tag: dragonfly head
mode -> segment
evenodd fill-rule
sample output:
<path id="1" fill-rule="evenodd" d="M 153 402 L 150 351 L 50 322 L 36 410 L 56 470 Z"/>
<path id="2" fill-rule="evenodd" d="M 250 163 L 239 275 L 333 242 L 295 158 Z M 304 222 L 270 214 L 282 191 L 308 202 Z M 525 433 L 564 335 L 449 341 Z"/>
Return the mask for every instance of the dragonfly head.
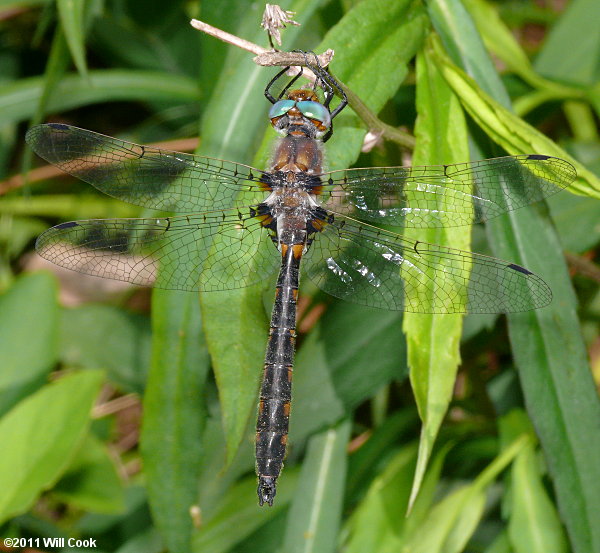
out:
<path id="1" fill-rule="evenodd" d="M 280 100 L 273 104 L 269 112 L 272 126 L 281 135 L 302 135 L 314 138 L 319 138 L 325 135 L 331 127 L 331 115 L 327 107 L 320 102 L 314 91 L 303 89 L 289 91 L 287 99 Z"/>

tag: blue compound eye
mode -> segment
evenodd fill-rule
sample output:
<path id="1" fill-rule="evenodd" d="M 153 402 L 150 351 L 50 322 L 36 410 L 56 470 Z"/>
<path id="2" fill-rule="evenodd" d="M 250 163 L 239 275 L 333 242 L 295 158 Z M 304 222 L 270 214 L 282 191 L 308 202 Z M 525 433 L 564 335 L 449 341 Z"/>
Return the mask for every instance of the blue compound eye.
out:
<path id="1" fill-rule="evenodd" d="M 278 101 L 270 108 L 269 113 L 269 118 L 271 119 L 282 116 L 288 112 L 289 110 L 293 108 L 296 102 L 293 100 L 287 99 Z"/>
<path id="2" fill-rule="evenodd" d="M 324 126 L 329 127 L 331 123 L 331 117 L 327 108 L 322 103 L 311 101 L 301 101 L 297 103 L 297 107 L 305 117 L 322 122 Z"/>

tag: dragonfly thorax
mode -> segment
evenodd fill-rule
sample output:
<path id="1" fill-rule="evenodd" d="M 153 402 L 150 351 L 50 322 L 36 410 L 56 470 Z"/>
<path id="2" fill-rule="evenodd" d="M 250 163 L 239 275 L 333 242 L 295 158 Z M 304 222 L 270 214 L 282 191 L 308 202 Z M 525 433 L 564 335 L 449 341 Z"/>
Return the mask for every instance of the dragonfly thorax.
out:
<path id="1" fill-rule="evenodd" d="M 291 173 L 321 174 L 323 170 L 323 155 L 321 142 L 312 139 L 303 135 L 299 136 L 289 135 L 280 139 L 276 145 L 271 165 L 271 171 L 285 173 L 287 181 L 295 181 L 297 177 Z"/>

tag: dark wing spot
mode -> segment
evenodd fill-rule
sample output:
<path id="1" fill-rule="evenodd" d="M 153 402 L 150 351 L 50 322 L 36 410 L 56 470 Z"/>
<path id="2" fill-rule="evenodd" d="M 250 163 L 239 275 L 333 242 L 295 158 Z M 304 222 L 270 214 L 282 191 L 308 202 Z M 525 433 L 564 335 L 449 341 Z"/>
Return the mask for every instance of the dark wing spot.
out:
<path id="1" fill-rule="evenodd" d="M 77 222 L 65 222 L 55 226 L 56 229 L 64 229 L 71 228 L 79 225 L 78 224 Z"/>
<path id="2" fill-rule="evenodd" d="M 69 130 L 69 125 L 57 123 L 49 123 L 48 126 L 54 129 L 61 130 Z"/>
<path id="3" fill-rule="evenodd" d="M 527 275 L 533 274 L 532 272 L 526 269 L 525 268 L 515 264 L 509 264 L 508 267 L 509 268 Z"/>
<path id="4" fill-rule="evenodd" d="M 550 156 L 537 154 L 532 154 L 528 156 L 527 159 L 534 160 L 544 160 L 549 159 Z"/>

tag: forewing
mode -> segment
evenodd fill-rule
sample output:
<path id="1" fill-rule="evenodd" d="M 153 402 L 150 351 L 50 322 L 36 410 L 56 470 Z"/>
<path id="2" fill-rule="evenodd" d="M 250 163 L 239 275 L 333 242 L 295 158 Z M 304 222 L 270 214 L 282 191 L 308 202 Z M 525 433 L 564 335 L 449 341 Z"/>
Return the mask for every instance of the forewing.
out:
<path id="1" fill-rule="evenodd" d="M 571 164 L 559 158 L 541 155 L 522 155 L 504 157 L 451 165 L 352 169 L 330 172 L 322 176 L 324 205 L 331 211 L 346 214 L 355 214 L 358 218 L 390 225 L 427 228 L 468 225 L 474 222 L 481 222 L 538 201 L 565 188 L 576 179 L 576 171 Z M 447 206 L 441 211 L 439 205 Z"/>
<path id="2" fill-rule="evenodd" d="M 338 215 L 334 221 L 317 234 L 309 250 L 303 257 L 304 268 L 310 279 L 327 293 L 345 300 L 372 307 L 422 313 L 485 313 L 518 312 L 546 306 L 552 299 L 551 291 L 542 279 L 522 267 L 499 259 L 428 243 L 407 241 L 398 235 Z"/>
<path id="3" fill-rule="evenodd" d="M 267 233 L 257 220 L 234 209 L 217 215 L 211 214 L 151 219 L 114 219 L 77 221 L 60 224 L 44 232 L 36 241 L 36 249 L 41 256 L 58 265 L 86 274 L 166 289 L 215 291 L 244 287 L 262 281 L 278 269 L 280 257 Z"/>
<path id="4" fill-rule="evenodd" d="M 202 156 L 175 152 L 139 145 L 64 124 L 46 124 L 32 127 L 26 135 L 26 141 L 39 156 L 66 172 L 91 184 L 105 194 L 136 205 L 160 210 L 187 213 L 251 205 L 264 197 L 259 182 L 263 172 L 249 166 Z"/>

